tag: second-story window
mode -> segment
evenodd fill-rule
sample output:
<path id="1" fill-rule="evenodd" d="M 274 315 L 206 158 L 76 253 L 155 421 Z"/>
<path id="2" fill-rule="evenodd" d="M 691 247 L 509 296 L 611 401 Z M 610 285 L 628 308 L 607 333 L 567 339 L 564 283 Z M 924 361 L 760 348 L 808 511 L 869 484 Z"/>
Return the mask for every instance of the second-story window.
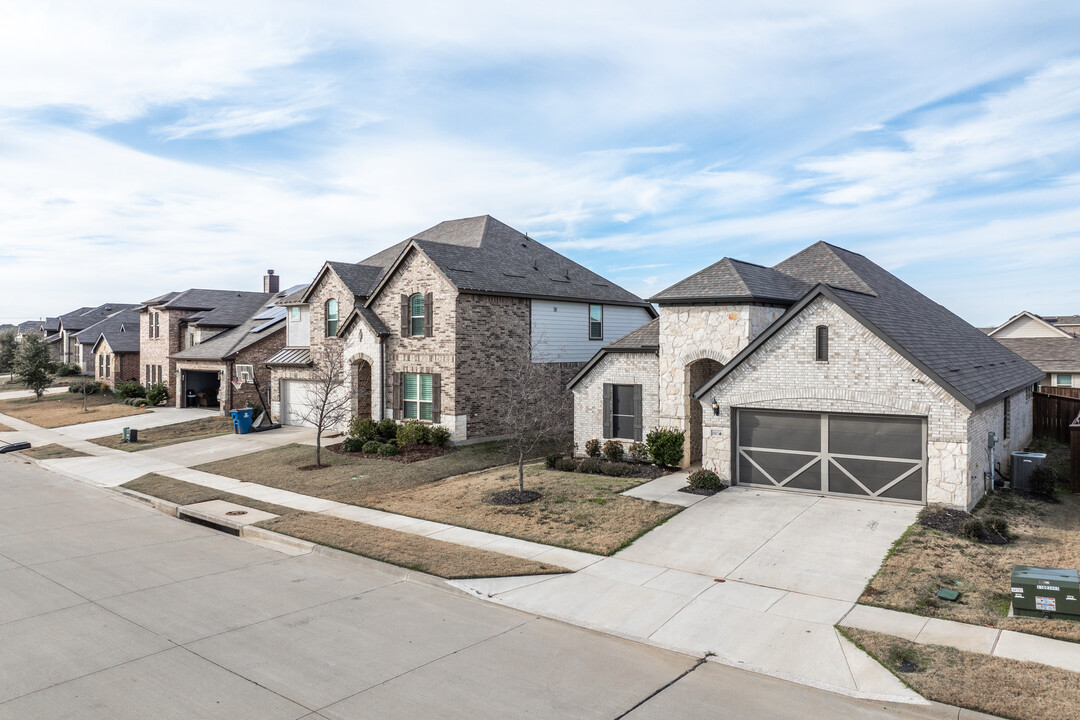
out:
<path id="1" fill-rule="evenodd" d="M 816 327 L 816 348 L 815 357 L 817 361 L 825 362 L 828 361 L 828 351 L 829 353 L 828 343 L 829 339 L 827 326 L 822 325 Z"/>
<path id="2" fill-rule="evenodd" d="M 410 313 L 409 317 L 410 323 L 410 336 L 425 336 L 426 311 L 424 295 L 417 293 L 410 297 L 409 302 Z"/>
<path id="3" fill-rule="evenodd" d="M 338 328 L 338 301 L 335 299 L 328 299 L 325 304 L 326 316 L 326 337 L 336 337 Z"/>
<path id="4" fill-rule="evenodd" d="M 603 305 L 589 305 L 589 340 L 603 340 Z"/>

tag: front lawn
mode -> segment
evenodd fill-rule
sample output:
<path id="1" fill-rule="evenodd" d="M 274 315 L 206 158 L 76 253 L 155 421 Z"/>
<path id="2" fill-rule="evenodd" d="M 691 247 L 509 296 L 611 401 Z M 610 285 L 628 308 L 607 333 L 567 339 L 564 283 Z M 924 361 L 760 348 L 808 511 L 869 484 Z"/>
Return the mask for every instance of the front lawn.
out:
<path id="1" fill-rule="evenodd" d="M 616 478 L 599 475 L 550 471 L 539 465 L 527 467 L 526 488 L 542 492 L 542 499 L 525 505 L 509 506 L 492 505 L 488 500 L 496 491 L 516 489 L 516 467 L 505 467 L 515 459 L 495 442 L 461 447 L 446 455 L 412 463 L 357 457 L 324 452 L 323 459 L 331 466 L 318 470 L 297 470 L 314 462 L 314 447 L 296 444 L 197 466 L 198 470 L 304 494 L 576 550 L 605 554 L 613 553 L 679 511 L 679 507 L 618 495 L 622 492 L 645 481 L 639 478 Z"/>
<path id="2" fill-rule="evenodd" d="M 567 569 L 548 564 L 396 531 L 325 515 L 300 511 L 152 473 L 126 483 L 123 487 L 181 505 L 187 505 L 214 500 L 222 500 L 281 516 L 259 523 L 259 527 L 392 564 L 449 579 L 563 573 Z"/>
<path id="3" fill-rule="evenodd" d="M 232 418 L 214 416 L 163 426 L 138 430 L 138 442 L 125 444 L 120 433 L 90 440 L 92 442 L 101 446 L 132 452 L 151 449 L 176 444 L 209 438 L 234 432 Z"/>
<path id="4" fill-rule="evenodd" d="M 67 458 L 90 457 L 88 453 L 72 449 L 59 444 L 48 444 L 38 447 L 33 447 L 27 450 L 18 451 L 22 454 L 37 460 L 60 459 Z"/>
<path id="5" fill-rule="evenodd" d="M 115 401 L 114 396 L 94 395 L 87 397 L 87 411 L 83 411 L 81 394 L 60 393 L 44 396 L 40 400 L 33 398 L 22 398 L 0 401 L 0 414 L 11 416 L 42 428 L 55 428 L 146 413 L 151 410 L 140 409 Z"/>
<path id="6" fill-rule="evenodd" d="M 974 513 L 977 518 L 1004 517 L 1016 538 L 1007 545 L 982 544 L 916 523 L 900 538 L 860 598 L 860 602 L 916 614 L 1053 637 L 1080 642 L 1080 622 L 1009 617 L 1011 571 L 1014 564 L 1064 568 L 1080 568 L 1080 496 L 1061 494 L 1057 504 L 1000 491 L 989 495 Z M 962 594 L 957 603 L 940 600 L 934 596 L 939 588 L 956 589 Z"/>
<path id="7" fill-rule="evenodd" d="M 931 700 L 998 716 L 1026 720 L 1074 720 L 1080 705 L 1080 685 L 1076 674 L 1060 668 L 959 650 L 955 648 L 918 644 L 889 635 L 851 628 L 843 628 L 842 632 L 918 693 Z M 913 663 L 907 667 L 908 672 L 899 671 L 902 662 Z"/>

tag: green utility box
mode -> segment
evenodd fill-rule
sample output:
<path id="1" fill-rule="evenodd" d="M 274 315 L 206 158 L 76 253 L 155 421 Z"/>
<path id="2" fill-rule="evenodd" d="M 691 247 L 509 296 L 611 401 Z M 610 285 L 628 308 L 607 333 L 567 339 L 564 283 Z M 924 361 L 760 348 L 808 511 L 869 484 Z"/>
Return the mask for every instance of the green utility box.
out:
<path id="1" fill-rule="evenodd" d="M 1076 570 L 1046 568 L 1015 565 L 1011 577 L 1011 588 L 1013 612 L 1015 616 L 1069 619 L 1080 620 L 1080 573 Z"/>

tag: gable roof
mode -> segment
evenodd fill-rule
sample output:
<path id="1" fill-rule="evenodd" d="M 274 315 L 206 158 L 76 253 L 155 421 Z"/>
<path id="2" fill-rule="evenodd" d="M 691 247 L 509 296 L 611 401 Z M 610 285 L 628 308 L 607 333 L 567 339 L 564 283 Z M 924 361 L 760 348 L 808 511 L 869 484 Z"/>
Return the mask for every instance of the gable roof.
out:
<path id="1" fill-rule="evenodd" d="M 82 312 L 74 313 L 60 318 L 60 322 L 63 329 L 70 333 L 77 333 L 88 328 L 115 313 L 119 311 L 138 307 L 134 304 L 108 303 L 93 308 L 89 308 Z"/>
<path id="2" fill-rule="evenodd" d="M 378 336 L 385 337 L 390 335 L 389 329 L 372 309 L 363 305 L 356 305 L 339 328 L 339 336 L 343 336 L 348 333 L 350 326 L 359 319 L 363 319 Z"/>
<path id="3" fill-rule="evenodd" d="M 281 294 L 228 290 L 190 289 L 184 291 L 168 293 L 143 303 L 139 311 L 145 311 L 151 307 L 165 310 L 180 309 L 194 311 L 185 318 L 188 324 L 205 327 L 234 327 L 248 319 L 271 299 Z"/>
<path id="4" fill-rule="evenodd" d="M 820 294 L 828 297 L 967 406 L 972 409 L 1041 379 L 1042 371 L 942 306 L 934 302 L 862 255 L 820 241 L 774 267 L 777 271 L 796 274 L 799 281 L 808 282 L 814 278 L 814 262 L 822 262 L 821 278 L 814 287 L 693 395 L 698 398 L 703 395 Z"/>
<path id="5" fill-rule="evenodd" d="M 74 338 L 81 344 L 88 344 L 96 347 L 101 338 L 105 337 L 114 353 L 126 353 L 139 352 L 140 346 L 140 318 L 137 310 L 133 307 L 115 312 L 104 319 L 77 333 Z"/>
<path id="6" fill-rule="evenodd" d="M 588 362 L 567 384 L 567 389 L 573 389 L 591 370 L 598 363 L 607 355 L 611 353 L 659 353 L 660 318 L 654 318 L 649 322 L 610 343 L 599 350 Z"/>
<path id="7" fill-rule="evenodd" d="M 663 305 L 702 302 L 770 302 L 789 305 L 797 301 L 810 287 L 803 281 L 770 268 L 725 257 L 718 262 L 696 273 L 653 296 L 650 301 Z"/>
<path id="8" fill-rule="evenodd" d="M 1068 337 L 1069 333 L 1054 325 L 1047 319 L 1039 316 L 1027 311 L 1022 311 L 986 333 L 992 337 L 1004 329 L 1022 319 L 1029 320 L 1037 324 L 1042 326 L 1049 331 L 1060 337 Z"/>
<path id="9" fill-rule="evenodd" d="M 286 308 L 276 303 L 290 289 L 276 294 L 262 294 L 268 297 L 255 312 L 235 326 L 219 333 L 202 342 L 170 355 L 174 360 L 221 360 L 235 358 L 240 352 L 285 329 Z"/>
<path id="10" fill-rule="evenodd" d="M 1080 338 L 1070 336 L 1066 337 L 1004 338 L 996 339 L 1001 344 L 1035 365 L 1045 373 L 1080 373 Z"/>

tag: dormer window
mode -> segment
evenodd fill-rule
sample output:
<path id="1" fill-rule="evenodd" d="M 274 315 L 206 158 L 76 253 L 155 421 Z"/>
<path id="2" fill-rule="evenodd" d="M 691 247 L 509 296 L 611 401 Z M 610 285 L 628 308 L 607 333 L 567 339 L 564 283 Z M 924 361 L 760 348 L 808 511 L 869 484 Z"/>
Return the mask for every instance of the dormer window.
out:
<path id="1" fill-rule="evenodd" d="M 589 305 L 589 340 L 603 340 L 603 305 Z"/>
<path id="2" fill-rule="evenodd" d="M 829 345 L 828 326 L 821 325 L 816 327 L 816 345 L 815 360 L 821 362 L 828 362 Z"/>
<path id="3" fill-rule="evenodd" d="M 326 337 L 336 337 L 338 328 L 338 301 L 335 299 L 328 299 L 325 305 L 326 329 Z"/>

